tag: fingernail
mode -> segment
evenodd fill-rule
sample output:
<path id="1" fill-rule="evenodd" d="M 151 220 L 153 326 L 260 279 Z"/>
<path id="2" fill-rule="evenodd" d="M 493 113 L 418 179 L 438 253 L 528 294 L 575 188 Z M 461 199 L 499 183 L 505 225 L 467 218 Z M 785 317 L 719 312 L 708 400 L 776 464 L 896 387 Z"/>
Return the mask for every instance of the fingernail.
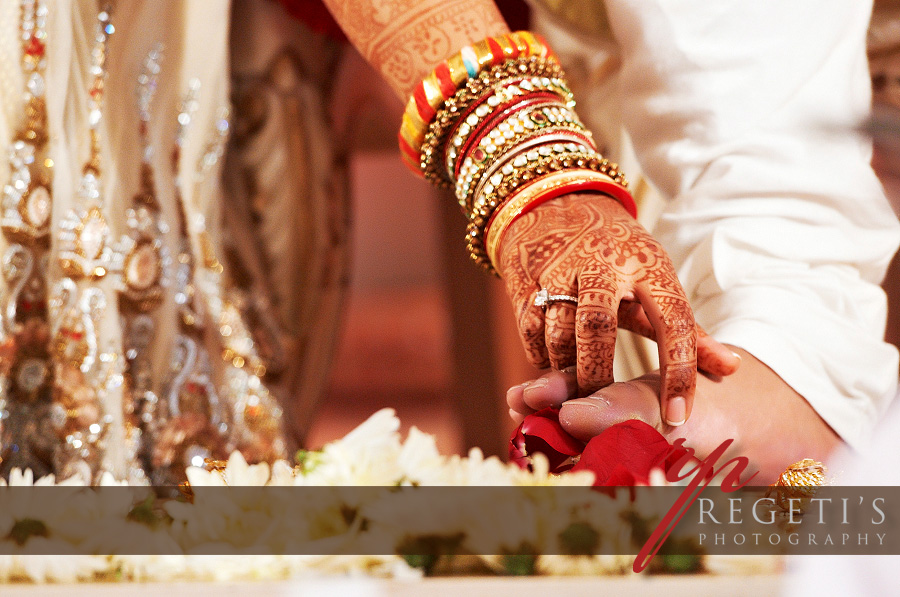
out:
<path id="1" fill-rule="evenodd" d="M 507 397 L 514 392 L 518 390 L 523 390 L 524 392 L 524 388 L 527 387 L 530 382 L 527 382 L 513 386 L 509 387 L 506 393 Z"/>
<path id="2" fill-rule="evenodd" d="M 587 397 L 586 396 L 586 400 L 591 400 L 595 402 L 590 405 L 597 407 L 596 403 L 598 402 L 602 403 L 606 406 L 611 406 L 610 400 L 604 395 L 596 393 Z"/>
<path id="3" fill-rule="evenodd" d="M 527 390 L 539 388 L 543 388 L 547 386 L 549 382 L 549 378 L 540 378 L 533 381 L 528 384 L 523 391 L 527 391 Z"/>
<path id="4" fill-rule="evenodd" d="M 577 365 L 573 365 L 560 370 L 564 373 L 569 374 L 575 374 L 577 369 Z"/>
<path id="5" fill-rule="evenodd" d="M 742 360 L 742 359 L 741 355 L 733 351 L 732 350 L 732 355 L 740 361 Z"/>
<path id="6" fill-rule="evenodd" d="M 677 427 L 684 424 L 686 419 L 686 399 L 680 396 L 676 396 L 668 401 L 666 413 L 666 421 L 668 425 Z"/>

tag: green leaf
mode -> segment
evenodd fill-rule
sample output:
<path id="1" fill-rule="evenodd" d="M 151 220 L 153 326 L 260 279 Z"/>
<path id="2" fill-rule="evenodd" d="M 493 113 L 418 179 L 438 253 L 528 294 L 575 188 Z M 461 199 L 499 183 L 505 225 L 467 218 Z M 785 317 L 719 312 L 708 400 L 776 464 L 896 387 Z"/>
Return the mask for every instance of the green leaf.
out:
<path id="1" fill-rule="evenodd" d="M 320 452 L 300 449 L 295 454 L 294 459 L 301 472 L 305 474 L 310 472 L 320 463 L 321 457 Z"/>
<path id="2" fill-rule="evenodd" d="M 592 527 L 589 524 L 580 522 L 573 522 L 558 535 L 565 555 L 591 555 L 595 553 L 599 545 L 600 539 L 600 534 Z"/>
<path id="3" fill-rule="evenodd" d="M 502 556 L 502 561 L 504 568 L 508 574 L 515 576 L 529 576 L 534 574 L 536 566 L 537 556 L 529 553 L 522 553 L 518 554 L 509 554 Z"/>
<path id="4" fill-rule="evenodd" d="M 662 560 L 665 571 L 670 573 L 679 574 L 685 574 L 699 572 L 702 568 L 702 561 L 701 556 L 689 554 L 681 554 L 679 555 L 666 555 L 658 556 Z"/>
<path id="5" fill-rule="evenodd" d="M 440 555 L 430 554 L 405 554 L 402 556 L 410 567 L 423 570 L 426 575 L 430 575 L 440 558 Z"/>
<path id="6" fill-rule="evenodd" d="M 155 496 L 151 494 L 143 501 L 137 504 L 128 512 L 127 517 L 128 520 L 147 526 L 152 529 L 156 528 L 161 524 L 170 522 L 170 517 L 163 511 L 155 508 Z"/>
<path id="7" fill-rule="evenodd" d="M 397 553 L 403 557 L 410 566 L 424 570 L 426 575 L 431 575 L 440 559 L 445 555 L 449 556 L 459 553 L 459 549 L 465 536 L 462 532 L 454 535 L 425 535 L 414 537 L 409 537 L 396 547 Z"/>

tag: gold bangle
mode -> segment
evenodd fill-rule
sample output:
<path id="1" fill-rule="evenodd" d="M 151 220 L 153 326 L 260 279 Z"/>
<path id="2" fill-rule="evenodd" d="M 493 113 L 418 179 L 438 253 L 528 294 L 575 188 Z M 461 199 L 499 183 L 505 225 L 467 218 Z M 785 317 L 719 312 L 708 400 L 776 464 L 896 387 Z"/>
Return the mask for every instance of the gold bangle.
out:
<path id="1" fill-rule="evenodd" d="M 478 199 L 476 209 L 470 213 L 466 232 L 467 248 L 470 258 L 489 272 L 493 271 L 486 251 L 485 236 L 495 212 L 525 187 L 553 172 L 576 169 L 593 171 L 611 178 L 613 182 L 585 180 L 572 183 L 573 190 L 598 190 L 618 200 L 632 216 L 636 218 L 636 206 L 633 198 L 627 190 L 627 182 L 618 170 L 617 165 L 595 153 L 576 152 L 558 157 L 545 157 L 518 169 L 506 180 Z"/>
<path id="2" fill-rule="evenodd" d="M 477 58 L 477 66 L 478 72 L 482 71 L 486 68 L 491 66 L 499 57 L 494 56 L 487 38 L 476 43 L 471 46 Z"/>
<path id="3" fill-rule="evenodd" d="M 485 242 L 487 255 L 491 265 L 497 270 L 498 263 L 498 249 L 503 236 L 513 221 L 532 207 L 534 203 L 552 194 L 562 188 L 572 186 L 576 183 L 600 182 L 618 185 L 612 178 L 592 170 L 582 169 L 570 169 L 551 173 L 525 186 L 498 208 L 487 228 Z"/>
<path id="4" fill-rule="evenodd" d="M 420 134 L 420 132 L 424 126 L 417 112 L 407 110 L 404 114 L 401 121 L 400 135 L 412 149 L 419 151 L 425 136 Z"/>
<path id="5" fill-rule="evenodd" d="M 418 164 L 426 179 L 438 186 L 449 186 L 452 182 L 452 178 L 446 170 L 445 162 L 448 137 L 455 129 L 463 117 L 467 117 L 475 105 L 484 101 L 499 90 L 513 84 L 520 86 L 522 81 L 530 79 L 529 85 L 534 86 L 533 79 L 546 80 L 550 81 L 550 87 L 545 87 L 542 81 L 538 86 L 541 91 L 550 91 L 559 94 L 566 107 L 570 109 L 575 106 L 570 92 L 562 79 L 563 73 L 559 64 L 546 59 L 533 57 L 521 57 L 483 71 L 476 79 L 469 79 L 454 96 L 447 100 L 432 122 L 427 127 L 428 131 L 424 138 L 412 151 L 418 152 L 419 157 Z M 416 121 L 410 120 L 411 126 Z"/>
<path id="6" fill-rule="evenodd" d="M 563 125 L 554 125 L 517 135 L 499 148 L 496 155 L 490 160 L 480 164 L 474 162 L 461 173 L 455 188 L 457 199 L 461 207 L 469 213 L 477 212 L 478 197 L 488 185 L 498 187 L 501 183 L 492 182 L 491 178 L 496 175 L 503 181 L 522 173 L 524 168 L 538 160 L 553 156 L 562 157 L 569 154 L 579 153 L 599 155 L 591 144 L 590 133 L 578 123 L 567 123 Z M 539 171 L 538 176 L 545 173 Z M 519 161 L 525 162 L 517 165 Z M 485 194 L 490 194 L 489 189 Z"/>
<path id="7" fill-rule="evenodd" d="M 459 91 L 468 80 L 475 79 L 483 72 L 494 66 L 500 65 L 514 54 L 520 58 L 535 57 L 555 59 L 551 51 L 541 39 L 528 32 L 513 32 L 503 36 L 491 37 L 467 46 L 444 61 L 416 85 L 405 109 L 408 118 L 404 118 L 405 128 L 401 135 L 405 143 L 414 151 L 418 151 L 427 132 L 428 126 L 445 103 L 454 94 L 449 88 Z"/>

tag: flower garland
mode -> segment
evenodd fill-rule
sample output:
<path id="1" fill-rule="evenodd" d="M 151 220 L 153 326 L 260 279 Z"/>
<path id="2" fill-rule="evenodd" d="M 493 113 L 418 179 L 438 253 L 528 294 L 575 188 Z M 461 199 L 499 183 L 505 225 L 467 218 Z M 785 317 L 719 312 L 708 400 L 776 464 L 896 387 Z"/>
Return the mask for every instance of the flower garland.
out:
<path id="1" fill-rule="evenodd" d="M 250 499 L 229 515 L 185 500 L 161 500 L 152 507 L 117 497 L 132 494 L 93 492 L 78 477 L 58 482 L 51 476 L 35 480 L 31 472 L 16 470 L 0 486 L 0 493 L 9 492 L 0 516 L 0 551 L 13 555 L 0 555 L 0 582 L 151 581 L 285 579 L 306 574 L 363 574 L 382 577 L 420 576 L 424 574 L 624 574 L 631 569 L 632 556 L 540 555 L 522 549 L 536 534 L 555 535 L 568 548 L 598 536 L 596 530 L 577 525 L 567 504 L 537 502 L 482 504 L 477 516 L 484 521 L 484 533 L 496 541 L 495 556 L 443 556 L 423 548 L 425 538 L 454 535 L 462 516 L 473 516 L 473 509 L 457 508 L 456 520 L 450 510 L 437 527 L 419 530 L 419 535 L 397 537 L 397 555 L 373 556 L 309 555 L 192 555 L 216 545 L 238 546 L 248 532 L 245 522 L 260 506 Z M 440 455 L 434 437 L 412 428 L 404 440 L 399 433 L 400 422 L 391 409 L 383 409 L 340 440 L 328 444 L 320 451 L 299 453 L 297 466 L 283 461 L 249 465 L 237 451 L 226 462 L 186 469 L 191 489 L 199 494 L 205 487 L 238 486 L 264 487 L 312 486 L 589 486 L 595 482 L 595 473 L 581 469 L 553 475 L 549 459 L 540 453 L 533 454 L 527 469 L 485 456 L 476 448 L 465 457 Z M 357 541 L 364 546 L 370 532 L 391 533 L 391 516 L 379 515 L 377 504 L 349 504 L 337 501 L 292 508 L 290 516 L 278 517 L 271 529 L 253 531 L 274 545 L 283 545 L 298 538 L 319 540 L 324 548 L 332 541 Z M 79 555 L 79 547 L 100 524 L 123 536 L 139 534 L 143 544 L 161 546 L 174 555 Z M 9 490 L 18 486 L 65 486 L 73 491 L 65 508 L 48 513 Z M 658 570 L 672 572 L 722 568 L 724 560 L 696 555 L 659 559 Z M 621 528 L 602 528 L 602 539 L 629 552 L 632 527 L 621 515 Z M 489 526 L 499 512 L 517 508 L 522 512 L 522 525 L 514 532 Z M 770 571 L 775 558 L 756 558 L 749 568 L 745 557 L 736 565 L 725 564 L 727 570 Z M 599 500 L 613 500 L 622 515 L 634 512 L 634 504 L 625 491 L 615 497 L 589 491 Z M 366 527 L 349 525 L 344 513 L 348 505 L 367 512 Z M 107 473 L 101 477 L 101 485 L 121 485 Z"/>

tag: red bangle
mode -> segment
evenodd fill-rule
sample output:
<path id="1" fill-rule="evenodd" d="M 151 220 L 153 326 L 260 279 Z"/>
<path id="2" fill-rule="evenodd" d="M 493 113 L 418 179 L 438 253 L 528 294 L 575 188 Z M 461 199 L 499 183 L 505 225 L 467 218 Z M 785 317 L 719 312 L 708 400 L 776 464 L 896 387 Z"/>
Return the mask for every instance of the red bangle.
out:
<path id="1" fill-rule="evenodd" d="M 603 175 L 592 171 L 567 170 L 554 173 L 543 177 L 527 185 L 515 193 L 494 210 L 483 231 L 483 246 L 489 262 L 496 267 L 499 247 L 506 232 L 517 219 L 543 203 L 569 193 L 588 191 L 598 191 L 619 201 L 631 216 L 635 218 L 634 200 L 625 189 Z"/>
<path id="2" fill-rule="evenodd" d="M 631 217 L 637 218 L 636 204 L 633 198 L 627 190 L 613 182 L 595 181 L 588 180 L 570 183 L 563 187 L 558 187 L 541 195 L 530 202 L 509 222 L 509 226 L 517 219 L 543 203 L 566 194 L 585 191 L 598 191 L 615 199 L 622 204 Z M 484 230 L 487 234 L 498 212 L 510 201 L 511 197 L 502 204 L 496 208 Z"/>

